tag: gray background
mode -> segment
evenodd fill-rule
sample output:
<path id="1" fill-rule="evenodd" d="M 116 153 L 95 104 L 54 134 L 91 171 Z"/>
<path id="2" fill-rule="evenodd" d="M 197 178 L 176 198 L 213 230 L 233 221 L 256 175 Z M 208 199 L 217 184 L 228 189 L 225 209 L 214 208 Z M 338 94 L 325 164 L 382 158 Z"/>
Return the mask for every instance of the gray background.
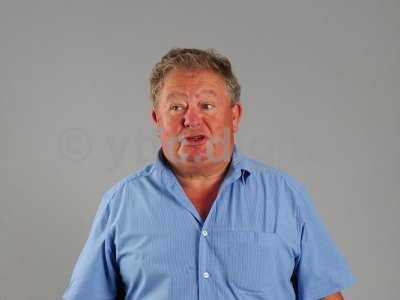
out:
<path id="1" fill-rule="evenodd" d="M 244 117 L 239 134 L 239 145 L 243 152 L 288 172 L 306 185 L 333 238 L 348 261 L 359 282 L 344 293 L 348 299 L 398 299 L 400 291 L 399 195 L 400 171 L 400 81 L 400 1 L 203 1 L 148 1 L 140 3 L 132 1 L 2 1 L 0 5 L 0 143 L 0 296 L 0 300 L 58 299 L 68 282 L 72 269 L 85 241 L 102 193 L 115 182 L 153 160 L 158 143 L 149 116 L 148 76 L 153 64 L 172 46 L 215 48 L 231 58 L 243 88 Z"/>

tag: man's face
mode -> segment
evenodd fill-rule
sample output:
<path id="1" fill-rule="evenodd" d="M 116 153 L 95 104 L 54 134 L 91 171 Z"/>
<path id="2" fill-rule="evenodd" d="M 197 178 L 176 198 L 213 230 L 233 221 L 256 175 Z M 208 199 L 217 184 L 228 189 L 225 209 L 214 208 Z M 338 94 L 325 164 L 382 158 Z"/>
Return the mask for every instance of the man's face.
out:
<path id="1" fill-rule="evenodd" d="M 163 152 L 167 159 L 176 167 L 192 169 L 221 164 L 225 161 L 230 159 L 234 143 L 234 134 L 237 130 L 239 124 L 242 106 L 238 103 L 232 106 L 229 94 L 222 76 L 210 70 L 173 70 L 166 77 L 159 94 L 158 103 L 152 114 L 153 121 L 159 131 Z"/>

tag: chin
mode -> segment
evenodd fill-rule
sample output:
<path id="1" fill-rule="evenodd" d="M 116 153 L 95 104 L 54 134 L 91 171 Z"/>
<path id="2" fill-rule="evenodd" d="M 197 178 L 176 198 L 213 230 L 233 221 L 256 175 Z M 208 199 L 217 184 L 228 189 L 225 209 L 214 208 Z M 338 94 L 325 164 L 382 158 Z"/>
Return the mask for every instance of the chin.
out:
<path id="1" fill-rule="evenodd" d="M 203 151 L 195 151 L 191 150 L 193 151 L 186 151 L 183 153 L 178 153 L 177 156 L 182 162 L 197 163 L 204 162 L 208 160 L 207 152 L 205 150 Z"/>

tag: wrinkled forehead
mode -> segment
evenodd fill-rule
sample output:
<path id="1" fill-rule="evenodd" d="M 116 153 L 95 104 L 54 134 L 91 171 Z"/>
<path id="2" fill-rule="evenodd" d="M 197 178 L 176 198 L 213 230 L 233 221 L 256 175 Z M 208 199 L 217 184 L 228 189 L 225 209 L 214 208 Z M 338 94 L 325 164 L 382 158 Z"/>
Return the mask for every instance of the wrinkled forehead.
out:
<path id="1" fill-rule="evenodd" d="M 164 80 L 161 90 L 160 96 L 164 97 L 168 97 L 172 94 L 199 94 L 197 93 L 207 94 L 211 96 L 227 96 L 227 90 L 225 82 L 221 75 L 211 70 L 205 69 L 192 69 L 188 70 L 176 69 L 169 72 Z"/>
<path id="2" fill-rule="evenodd" d="M 212 89 L 202 88 L 200 86 L 200 88 L 196 90 L 191 93 L 183 90 L 177 89 L 166 90 L 165 93 L 165 97 L 166 101 L 183 100 L 185 100 L 192 95 L 195 97 L 199 98 L 214 99 L 219 97 L 219 95 L 216 91 Z"/>

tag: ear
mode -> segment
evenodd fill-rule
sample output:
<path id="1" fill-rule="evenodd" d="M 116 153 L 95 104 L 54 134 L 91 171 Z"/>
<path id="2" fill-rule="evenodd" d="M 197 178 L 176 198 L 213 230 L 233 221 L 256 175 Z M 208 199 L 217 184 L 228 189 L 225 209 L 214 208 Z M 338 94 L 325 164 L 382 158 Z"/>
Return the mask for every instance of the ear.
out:
<path id="1" fill-rule="evenodd" d="M 156 108 L 153 108 L 151 112 L 151 117 L 153 125 L 153 126 L 156 130 L 157 131 L 157 135 L 159 136 L 160 130 L 160 121 Z"/>
<path id="2" fill-rule="evenodd" d="M 232 124 L 233 132 L 235 133 L 238 131 L 239 125 L 240 122 L 243 109 L 243 108 L 240 101 L 238 101 L 231 107 L 232 117 Z"/>
<path id="3" fill-rule="evenodd" d="M 155 108 L 153 108 L 151 113 L 151 117 L 153 125 L 153 126 L 158 127 L 159 121 L 159 119 L 156 111 Z"/>

